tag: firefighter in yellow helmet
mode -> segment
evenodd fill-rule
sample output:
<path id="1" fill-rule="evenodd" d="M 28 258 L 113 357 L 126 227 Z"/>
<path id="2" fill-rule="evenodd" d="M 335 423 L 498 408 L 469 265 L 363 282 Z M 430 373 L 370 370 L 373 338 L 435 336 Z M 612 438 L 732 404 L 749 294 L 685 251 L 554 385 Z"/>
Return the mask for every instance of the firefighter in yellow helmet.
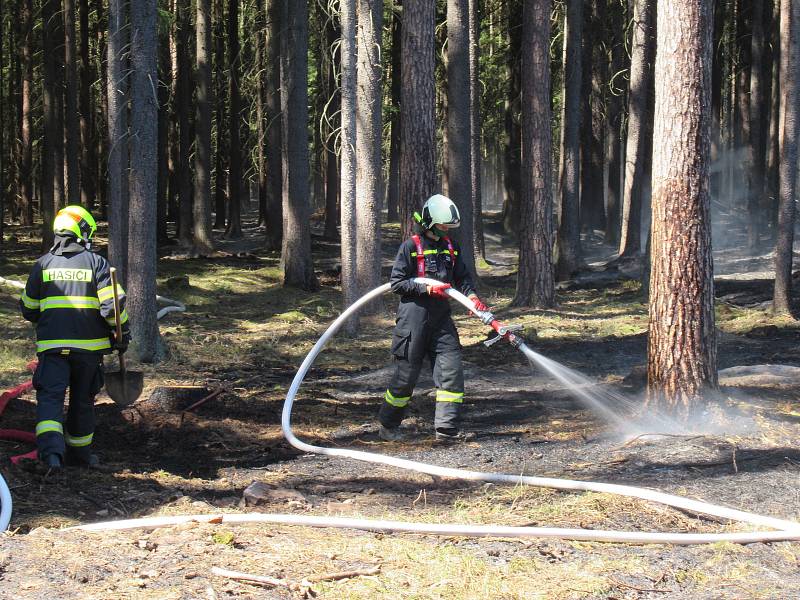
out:
<path id="1" fill-rule="evenodd" d="M 93 467 L 99 463 L 91 448 L 95 428 L 94 397 L 103 386 L 102 357 L 114 348 L 124 353 L 130 338 L 124 291 L 119 288 L 121 318 L 123 325 L 123 340 L 114 340 L 115 316 L 109 264 L 103 257 L 91 251 L 91 243 L 96 230 L 96 222 L 90 213 L 81 206 L 67 206 L 58 212 L 53 223 L 54 241 L 52 248 L 35 263 L 20 299 L 22 316 L 36 325 L 38 365 L 32 381 L 37 394 L 37 416 L 36 433 L 39 458 L 49 469 L 60 469 L 64 464 Z M 64 401 L 68 387 L 70 391 L 69 409 L 64 419 Z"/>

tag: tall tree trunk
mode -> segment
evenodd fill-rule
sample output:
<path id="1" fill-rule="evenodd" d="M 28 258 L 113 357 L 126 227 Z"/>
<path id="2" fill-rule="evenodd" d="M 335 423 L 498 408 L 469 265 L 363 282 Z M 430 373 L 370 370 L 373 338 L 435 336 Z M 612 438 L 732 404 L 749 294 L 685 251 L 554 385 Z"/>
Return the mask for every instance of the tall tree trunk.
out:
<path id="1" fill-rule="evenodd" d="M 771 244 L 777 240 L 777 215 L 779 179 L 778 171 L 780 148 L 779 140 L 780 136 L 779 130 L 781 93 L 780 66 L 781 61 L 780 50 L 780 43 L 772 40 L 772 65 L 771 76 L 769 130 L 767 141 L 767 157 L 765 191 L 766 199 L 769 203 L 767 218 Z M 770 31 L 776 32 L 774 37 L 778 37 L 781 7 L 781 0 L 774 0 Z"/>
<path id="2" fill-rule="evenodd" d="M 513 305 L 551 308 L 555 302 L 554 268 L 552 252 L 553 240 L 552 154 L 550 92 L 550 23 L 551 1 L 525 0 L 523 11 L 522 56 L 522 190 L 519 263 L 516 292 Z"/>
<path id="3" fill-rule="evenodd" d="M 434 86 L 436 5 L 434 0 L 404 0 L 403 6 L 401 89 L 401 118 L 400 192 L 398 210 L 403 238 L 411 234 L 413 212 L 420 209 L 425 200 L 437 189 L 435 146 L 435 91 Z"/>
<path id="4" fill-rule="evenodd" d="M 582 85 L 584 97 L 582 120 L 583 125 L 581 151 L 581 175 L 580 214 L 582 227 L 591 230 L 602 230 L 605 226 L 604 171 L 605 112 L 605 88 L 607 84 L 608 74 L 606 51 L 607 44 L 604 38 L 605 22 L 605 0 L 592 0 L 587 6 L 591 7 L 590 13 L 585 16 L 584 24 L 587 28 L 583 34 L 582 77 Z"/>
<path id="5" fill-rule="evenodd" d="M 358 284 L 361 294 L 373 289 L 381 284 L 381 210 L 383 187 L 382 154 L 382 50 L 383 0 L 358 0 L 358 53 L 356 96 L 357 127 L 356 132 L 356 219 L 356 265 Z M 371 312 L 377 311 L 381 303 L 375 302 L 368 307 Z"/>
<path id="6" fill-rule="evenodd" d="M 33 185 L 32 174 L 33 164 L 32 160 L 33 130 L 33 77 L 32 0 L 21 0 L 20 28 L 22 37 L 21 44 L 21 73 L 22 77 L 21 102 L 21 126 L 20 149 L 20 190 L 21 224 L 28 226 L 33 225 Z M 48 57 L 43 57 L 46 64 Z M 4 188 L 0 193 L 4 193 Z"/>
<path id="7" fill-rule="evenodd" d="M 103 0 L 94 0 L 93 4 L 96 16 L 94 36 L 96 40 L 96 52 L 93 58 L 95 62 L 95 72 L 99 73 L 100 89 L 100 109 L 94 130 L 94 135 L 97 140 L 96 172 L 95 189 L 100 210 L 103 218 L 107 217 L 108 200 L 107 196 L 108 186 L 101 183 L 107 179 L 108 169 L 108 158 L 110 154 L 108 96 L 109 89 L 108 80 L 109 69 L 107 65 L 108 44 L 107 42 L 109 11 L 103 10 Z"/>
<path id="8" fill-rule="evenodd" d="M 151 220 L 156 212 L 157 132 L 157 98 L 154 93 L 157 76 L 157 0 L 135 0 L 130 6 L 131 40 L 131 100 L 130 189 L 129 245 L 130 267 L 128 303 L 127 308 L 131 316 L 133 339 L 138 357 L 142 362 L 154 362 L 160 359 L 159 336 L 156 314 L 156 232 Z"/>
<path id="9" fill-rule="evenodd" d="M 336 15 L 331 14 L 326 23 L 327 54 L 326 83 L 325 88 L 328 99 L 328 108 L 325 121 L 327 125 L 325 129 L 326 135 L 325 147 L 326 161 L 325 222 L 324 237 L 331 240 L 339 239 L 338 225 L 340 220 L 339 208 L 340 184 L 339 159 L 335 150 L 335 139 L 341 119 L 341 97 L 339 87 L 337 83 L 337 73 L 341 71 L 341 53 L 333 51 L 341 37 L 341 32 Z"/>
<path id="10" fill-rule="evenodd" d="M 66 175 L 65 170 L 65 109 L 64 86 L 65 82 L 64 45 L 65 40 L 64 21 L 58 11 L 60 5 L 56 1 L 52 23 L 52 34 L 54 46 L 54 54 L 52 58 L 55 114 L 55 126 L 58 138 L 53 148 L 54 162 L 53 183 L 56 208 L 64 207 L 67 203 Z"/>
<path id="11" fill-rule="evenodd" d="M 733 88 L 734 96 L 734 149 L 741 157 L 742 151 L 747 145 L 751 137 L 751 127 L 749 98 L 751 71 L 751 53 L 752 17 L 751 0 L 736 0 L 736 24 L 737 34 L 736 39 L 737 59 L 735 84 Z M 734 167 L 733 173 L 735 180 L 732 207 L 742 212 L 747 210 L 750 201 L 751 183 L 748 168 L 738 169 Z"/>
<path id="12" fill-rule="evenodd" d="M 483 222 L 482 187 L 481 171 L 482 167 L 481 102 L 481 87 L 479 65 L 480 18 L 478 0 L 468 0 L 469 20 L 469 40 L 468 44 L 469 52 L 470 126 L 470 148 L 471 200 L 473 223 L 473 244 L 475 256 L 485 260 L 486 256 Z"/>
<path id="13" fill-rule="evenodd" d="M 401 36 L 402 20 L 399 11 L 396 7 L 392 14 L 391 36 L 391 77 L 390 81 L 391 123 L 389 170 L 389 177 L 387 193 L 387 222 L 394 222 L 398 220 L 399 193 L 400 135 L 401 130 L 400 119 L 401 65 Z"/>
<path id="14" fill-rule="evenodd" d="M 157 89 L 158 93 L 158 132 L 157 155 L 157 196 L 156 200 L 157 208 L 156 218 L 157 244 L 161 245 L 167 243 L 169 238 L 167 225 L 169 197 L 169 150 L 169 125 L 171 110 L 170 102 L 172 74 L 171 47 L 171 32 L 165 28 L 159 30 L 158 63 L 159 76 Z"/>
<path id="15" fill-rule="evenodd" d="M 267 36 L 265 30 L 266 15 L 262 10 L 258 10 L 255 19 L 256 38 L 255 42 L 256 94 L 255 103 L 257 144 L 256 151 L 256 167 L 258 198 L 258 226 L 266 226 L 267 220 L 267 191 L 266 168 L 264 99 L 267 74 L 264 54 L 265 50 L 264 46 Z"/>
<path id="16" fill-rule="evenodd" d="M 63 10 L 64 38 L 65 76 L 66 80 L 65 93 L 65 156 L 67 187 L 67 202 L 72 205 L 79 204 L 81 200 L 80 173 L 80 116 L 78 106 L 78 94 L 79 84 L 77 67 L 76 44 L 76 13 L 74 0 L 63 0 Z"/>
<path id="17" fill-rule="evenodd" d="M 191 30 L 190 17 L 191 4 L 189 0 L 178 0 L 176 6 L 177 95 L 176 100 L 179 134 L 179 144 L 177 169 L 179 209 L 178 230 L 178 238 L 181 246 L 190 247 L 193 242 L 193 224 L 194 226 L 192 199 L 191 147 L 192 143 L 191 121 L 189 108 L 192 104 L 192 70 L 189 46 Z"/>
<path id="18" fill-rule="evenodd" d="M 636 0 L 634 6 L 633 31 L 633 46 L 631 60 L 626 149 L 622 224 L 619 254 L 625 257 L 641 255 L 642 235 L 641 215 L 651 169 L 653 146 L 653 105 L 656 15 L 656 8 L 653 0 Z"/>
<path id="19" fill-rule="evenodd" d="M 282 20 L 286 25 L 282 42 L 281 77 L 281 99 L 284 128 L 283 177 L 283 205 L 284 227 L 281 260 L 284 277 L 284 285 L 298 287 L 305 290 L 315 290 L 318 284 L 313 268 L 309 222 L 309 180 L 308 105 L 308 81 L 307 60 L 308 38 L 308 8 L 305 3 L 292 0 L 282 0 Z"/>
<path id="20" fill-rule="evenodd" d="M 216 132 L 215 179 L 215 218 L 213 227 L 217 229 L 224 229 L 226 224 L 227 164 L 228 149 L 225 120 L 225 110 L 228 94 L 225 70 L 225 20 L 224 0 L 215 0 L 215 55 L 214 72 L 216 76 Z"/>
<path id="21" fill-rule="evenodd" d="M 92 101 L 91 87 L 96 78 L 96 74 L 91 60 L 90 51 L 89 7 L 88 0 L 79 0 L 80 38 L 80 55 L 81 59 L 79 108 L 80 112 L 80 140 L 81 144 L 80 161 L 81 203 L 92 210 L 96 203 L 97 160 L 96 141 L 93 134 L 94 122 L 94 105 Z"/>
<path id="22" fill-rule="evenodd" d="M 211 203 L 212 118 L 213 84 L 211 66 L 212 28 L 211 0 L 198 0 L 196 10 L 196 51 L 197 85 L 195 176 L 193 211 L 193 225 L 194 253 L 201 255 L 209 255 L 213 249 Z"/>
<path id="23" fill-rule="evenodd" d="M 509 85 L 505 109 L 504 122 L 508 143 L 505 154 L 504 176 L 505 198 L 503 213 L 503 221 L 504 229 L 507 233 L 515 235 L 519 232 L 520 214 L 520 198 L 521 174 L 520 170 L 521 140 L 520 108 L 521 80 L 520 66 L 521 62 L 521 39 L 522 3 L 518 0 L 514 0 L 509 3 L 508 19 L 507 17 L 509 42 L 507 65 Z"/>
<path id="24" fill-rule="evenodd" d="M 581 108 L 580 101 L 582 68 L 581 61 L 581 46 L 583 19 L 583 0 L 568 0 L 565 21 L 564 50 L 564 74 L 562 128 L 559 176 L 560 180 L 559 189 L 560 200 L 559 209 L 559 224 L 556 245 L 556 277 L 560 280 L 568 279 L 580 267 L 582 259 L 579 219 L 579 193 L 580 141 L 579 130 L 581 122 Z"/>
<path id="25" fill-rule="evenodd" d="M 109 260 L 119 271 L 123 282 L 128 282 L 128 227 L 129 205 L 128 171 L 129 157 L 128 116 L 129 83 L 128 70 L 129 34 L 127 14 L 127 2 L 123 0 L 109 0 L 109 11 L 107 56 L 108 66 L 108 128 L 109 136 L 108 183 Z"/>
<path id="26" fill-rule="evenodd" d="M 605 242 L 611 245 L 618 246 L 620 239 L 622 193 L 622 125 L 624 118 L 624 107 L 625 91 L 622 87 L 623 80 L 619 74 L 626 69 L 624 27 L 626 20 L 625 6 L 613 2 L 609 9 L 609 17 L 611 41 L 611 71 L 612 77 L 609 83 L 609 93 L 606 144 L 608 159 L 608 176 L 606 211 Z"/>
<path id="27" fill-rule="evenodd" d="M 341 149 L 340 167 L 341 197 L 340 217 L 341 221 L 341 283 L 344 307 L 348 307 L 360 296 L 356 264 L 357 257 L 356 188 L 356 71 L 357 67 L 356 46 L 356 0 L 340 0 L 339 11 L 341 30 L 340 46 L 341 74 L 340 84 L 341 92 L 341 127 L 340 131 Z M 345 326 L 346 332 L 352 336 L 357 330 L 358 324 L 357 318 L 351 318 Z"/>
<path id="28" fill-rule="evenodd" d="M 656 56 L 654 139 L 658 140 L 653 153 L 652 196 L 651 263 L 648 352 L 648 400 L 651 405 L 686 417 L 699 404 L 706 388 L 717 388 L 717 362 L 714 315 L 713 270 L 709 205 L 709 162 L 711 118 L 712 9 L 710 3 L 681 0 L 658 3 L 658 47 L 666 50 Z"/>
<path id="29" fill-rule="evenodd" d="M 471 145 L 471 115 L 469 33 L 469 0 L 450 0 L 447 4 L 447 107 L 448 193 L 460 209 L 461 223 L 456 233 L 461 245 L 461 259 L 474 278 L 476 277 L 474 247 L 472 202 Z"/>
<path id="30" fill-rule="evenodd" d="M 763 228 L 761 210 L 764 205 L 762 198 L 764 191 L 765 145 L 762 125 L 764 110 L 768 107 L 765 96 L 764 69 L 764 13 L 763 0 L 752 0 L 751 72 L 749 96 L 749 116 L 750 126 L 747 147 L 748 158 L 747 163 L 751 183 L 748 198 L 748 211 L 749 215 L 747 220 L 748 246 L 751 250 L 758 247 L 760 235 Z"/>
<path id="31" fill-rule="evenodd" d="M 266 159 L 267 179 L 266 200 L 267 212 L 266 235 L 266 249 L 275 251 L 280 250 L 282 244 L 283 226 L 282 195 L 282 161 L 281 150 L 283 146 L 280 88 L 280 80 L 281 4 L 282 0 L 267 0 L 267 18 L 265 48 L 266 78 L 265 109 L 267 154 Z"/>
<path id="32" fill-rule="evenodd" d="M 780 26 L 781 70 L 780 140 L 778 238 L 776 250 L 773 310 L 777 313 L 790 313 L 792 294 L 792 271 L 794 232 L 796 216 L 796 206 L 798 149 L 800 90 L 800 3 L 795 0 L 781 0 Z"/>
<path id="33" fill-rule="evenodd" d="M 57 82 L 56 39 L 55 30 L 57 6 L 55 0 L 44 0 L 41 9 L 43 24 L 42 30 L 43 40 L 43 86 L 42 90 L 43 106 L 43 122 L 44 134 L 42 154 L 41 181 L 42 248 L 47 249 L 53 241 L 52 223 L 60 200 L 56 193 L 56 150 L 63 142 L 63 136 L 56 113 L 58 108 L 57 95 Z"/>
<path id="34" fill-rule="evenodd" d="M 229 89 L 229 164 L 228 187 L 228 220 L 226 232 L 226 239 L 238 239 L 242 237 L 241 220 L 242 180 L 242 151 L 239 132 L 241 114 L 240 99 L 240 81 L 241 59 L 238 27 L 239 15 L 239 0 L 229 0 L 228 21 L 228 41 L 230 70 L 228 75 Z"/>

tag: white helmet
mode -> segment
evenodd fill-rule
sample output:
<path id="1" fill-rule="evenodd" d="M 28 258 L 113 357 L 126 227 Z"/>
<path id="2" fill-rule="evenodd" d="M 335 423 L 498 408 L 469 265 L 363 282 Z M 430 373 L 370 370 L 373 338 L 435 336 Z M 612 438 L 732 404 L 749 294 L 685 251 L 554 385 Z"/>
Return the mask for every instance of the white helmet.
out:
<path id="1" fill-rule="evenodd" d="M 421 216 L 417 213 L 413 214 L 418 223 L 425 229 L 430 229 L 439 224 L 446 225 L 450 228 L 457 228 L 460 224 L 460 215 L 458 209 L 452 200 L 440 194 L 435 194 L 428 199 L 423 206 Z"/>

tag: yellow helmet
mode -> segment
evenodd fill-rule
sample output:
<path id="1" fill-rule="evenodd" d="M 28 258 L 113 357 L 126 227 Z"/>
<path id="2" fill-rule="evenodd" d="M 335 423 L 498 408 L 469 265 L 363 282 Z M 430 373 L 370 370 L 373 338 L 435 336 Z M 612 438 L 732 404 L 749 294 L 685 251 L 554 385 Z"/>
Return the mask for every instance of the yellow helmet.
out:
<path id="1" fill-rule="evenodd" d="M 64 208 L 59 211 L 56 216 L 53 225 L 53 229 L 54 233 L 59 234 L 75 235 L 77 238 L 87 242 L 91 240 L 95 233 L 97 228 L 95 220 L 89 212 L 81 206 L 73 205 Z"/>

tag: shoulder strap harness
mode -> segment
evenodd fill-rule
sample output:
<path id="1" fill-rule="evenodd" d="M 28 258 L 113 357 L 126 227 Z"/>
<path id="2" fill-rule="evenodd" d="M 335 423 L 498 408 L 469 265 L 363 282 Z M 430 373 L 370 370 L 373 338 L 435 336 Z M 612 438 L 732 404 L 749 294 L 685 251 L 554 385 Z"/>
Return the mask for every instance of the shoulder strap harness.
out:
<path id="1" fill-rule="evenodd" d="M 422 245 L 420 236 L 415 234 L 411 236 L 416 246 L 417 262 L 417 273 L 418 277 L 425 277 L 425 271 L 424 250 Z M 456 255 L 452 242 L 448 236 L 443 236 L 442 239 L 446 242 L 453 265 L 455 267 Z"/>

